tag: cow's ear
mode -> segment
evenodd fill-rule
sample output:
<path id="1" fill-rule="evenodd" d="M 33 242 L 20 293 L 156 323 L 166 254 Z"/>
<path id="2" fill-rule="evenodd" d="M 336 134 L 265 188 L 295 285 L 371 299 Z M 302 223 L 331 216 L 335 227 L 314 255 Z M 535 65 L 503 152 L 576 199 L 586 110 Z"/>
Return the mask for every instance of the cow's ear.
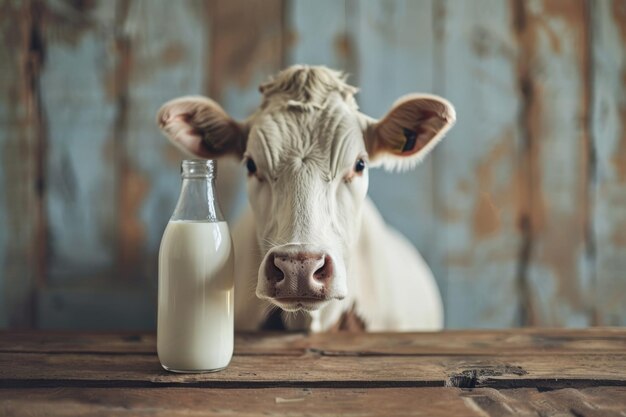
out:
<path id="1" fill-rule="evenodd" d="M 207 158 L 214 158 L 230 154 L 241 157 L 245 149 L 248 128 L 244 125 L 235 121 L 215 102 L 207 98 L 198 96 L 186 96 L 166 102 L 157 113 L 157 122 L 160 128 L 170 141 L 184 152 L 196 157 Z"/>
<path id="2" fill-rule="evenodd" d="M 382 165 L 386 168 L 393 169 L 411 167 L 420 161 L 442 138 L 455 122 L 456 117 L 454 108 L 449 102 L 439 96 L 419 94 L 410 94 L 399 99 L 387 114 L 379 121 L 370 121 L 367 125 L 365 134 L 366 144 L 372 165 Z"/>

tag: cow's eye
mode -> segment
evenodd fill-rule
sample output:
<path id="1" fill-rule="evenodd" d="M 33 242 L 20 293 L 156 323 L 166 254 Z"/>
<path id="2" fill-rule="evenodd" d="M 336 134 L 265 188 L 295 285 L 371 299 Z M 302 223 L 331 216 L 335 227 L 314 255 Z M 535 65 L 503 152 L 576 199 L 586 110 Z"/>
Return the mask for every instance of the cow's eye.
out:
<path id="1" fill-rule="evenodd" d="M 365 161 L 361 158 L 360 158 L 356 161 L 354 169 L 356 173 L 360 173 L 364 171 L 366 166 L 366 165 Z"/>
<path id="2" fill-rule="evenodd" d="M 250 158 L 247 158 L 246 163 L 246 167 L 248 171 L 249 174 L 252 175 L 256 173 L 257 169 L 255 162 Z"/>

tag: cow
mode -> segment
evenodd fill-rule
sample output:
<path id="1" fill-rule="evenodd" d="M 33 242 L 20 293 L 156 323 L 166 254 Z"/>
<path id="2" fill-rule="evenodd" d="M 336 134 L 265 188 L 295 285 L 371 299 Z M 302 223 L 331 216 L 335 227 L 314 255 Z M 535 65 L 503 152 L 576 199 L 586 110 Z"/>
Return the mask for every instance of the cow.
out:
<path id="1" fill-rule="evenodd" d="M 259 87 L 262 97 L 261 106 L 243 122 L 234 121 L 216 102 L 202 96 L 185 96 L 165 103 L 158 112 L 157 121 L 164 134 L 182 151 L 195 157 L 211 159 L 233 155 L 240 159 L 247 172 L 248 208 L 232 229 L 235 254 L 235 327 L 239 330 L 258 330 L 267 326 L 270 318 L 286 329 L 303 329 L 315 332 L 336 330 L 395 331 L 438 330 L 443 326 L 442 300 L 432 273 L 418 253 L 404 237 L 387 226 L 367 194 L 369 168 L 380 167 L 393 171 L 412 168 L 428 154 L 455 122 L 455 110 L 449 102 L 437 95 L 409 94 L 398 99 L 385 116 L 378 121 L 360 112 L 354 96 L 358 90 L 346 82 L 346 74 L 321 66 L 296 65 L 281 71 Z"/>

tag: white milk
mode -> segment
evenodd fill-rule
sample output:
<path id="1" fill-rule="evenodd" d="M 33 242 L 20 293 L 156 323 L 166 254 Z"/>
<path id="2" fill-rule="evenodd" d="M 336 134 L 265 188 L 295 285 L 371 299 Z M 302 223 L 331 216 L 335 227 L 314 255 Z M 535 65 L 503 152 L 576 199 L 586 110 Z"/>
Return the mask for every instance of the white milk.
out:
<path id="1" fill-rule="evenodd" d="M 233 351 L 234 328 L 233 289 L 233 255 L 231 238 L 226 222 L 169 221 L 162 239 L 159 256 L 159 288 L 157 342 L 158 357 L 163 367 L 171 371 L 196 372 L 219 370 L 227 366 L 231 359 Z"/>

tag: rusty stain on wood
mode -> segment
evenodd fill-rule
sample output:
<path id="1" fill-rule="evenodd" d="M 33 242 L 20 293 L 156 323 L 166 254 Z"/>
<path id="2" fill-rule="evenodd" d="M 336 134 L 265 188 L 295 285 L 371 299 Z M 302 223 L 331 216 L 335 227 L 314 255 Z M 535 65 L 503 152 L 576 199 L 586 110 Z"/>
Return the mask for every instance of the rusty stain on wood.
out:
<path id="1" fill-rule="evenodd" d="M 4 143 L 2 145 L 5 194 L 3 198 L 6 203 L 7 245 L 3 254 L 6 258 L 3 272 L 5 293 L 3 303 L 8 324 L 12 327 L 29 327 L 34 326 L 35 290 L 42 282 L 46 268 L 46 230 L 45 201 L 46 183 L 43 175 L 46 146 L 45 112 L 42 107 L 39 84 L 39 77 L 45 61 L 45 45 L 42 33 L 42 11 L 39 2 L 27 1 L 20 3 L 3 3 L 0 15 L 0 29 L 4 41 L 0 48 L 0 56 L 4 56 L 2 75 L 4 102 L 2 106 L 7 112 Z"/>
<path id="2" fill-rule="evenodd" d="M 520 182 L 517 165 L 521 151 L 516 115 L 519 102 L 512 97 L 517 83 L 515 68 L 519 47 L 508 23 L 511 5 L 507 3 L 484 1 L 480 3 L 460 3 L 458 7 L 446 9 L 442 42 L 434 48 L 444 50 L 442 68 L 436 68 L 443 88 L 438 93 L 450 100 L 466 117 L 459 117 L 458 123 L 434 153 L 436 199 L 443 203 L 436 205 L 437 227 L 444 236 L 445 245 L 440 249 L 447 268 L 446 324 L 455 327 L 465 327 L 467 321 L 480 321 L 482 326 L 499 327 L 518 325 L 518 298 L 515 276 L 522 237 L 517 226 L 517 194 Z M 485 297 L 486 291 L 497 291 L 501 296 L 497 298 Z M 481 9 L 489 9 L 493 12 L 487 20 Z M 497 96 L 502 98 L 497 106 L 492 102 Z"/>
<path id="3" fill-rule="evenodd" d="M 255 77 L 260 69 L 266 68 L 268 72 L 267 77 L 275 69 L 276 63 L 282 61 L 283 36 L 283 0 L 277 0 L 265 1 L 261 0 L 247 1 L 237 0 L 217 0 L 210 3 L 207 9 L 211 29 L 210 40 L 211 50 L 208 75 L 208 88 L 210 96 L 214 99 L 219 100 L 223 91 L 224 86 L 232 83 L 242 88 L 249 87 L 252 82 L 257 82 Z"/>
<path id="4" fill-rule="evenodd" d="M 519 42 L 523 49 L 518 66 L 521 94 L 525 101 L 521 116 L 527 152 L 523 164 L 525 180 L 522 187 L 522 204 L 520 216 L 524 228 L 525 242 L 521 262 L 528 263 L 520 267 L 519 287 L 534 287 L 526 291 L 526 321 L 532 325 L 537 318 L 546 324 L 564 324 L 570 319 L 580 322 L 587 314 L 590 300 L 587 296 L 588 277 L 580 261 L 586 250 L 585 230 L 586 210 L 585 190 L 587 177 L 586 147 L 589 142 L 588 129 L 568 128 L 566 120 L 584 120 L 588 107 L 588 93 L 584 87 L 585 74 L 584 67 L 587 54 L 583 2 L 516 2 L 515 7 L 517 14 L 514 20 Z M 555 94 L 567 94 L 563 82 L 568 83 L 567 90 L 579 92 L 580 105 L 559 107 Z M 563 77 L 555 72 L 566 64 L 573 69 L 564 81 L 557 83 L 555 77 Z M 538 81 L 535 76 L 540 70 L 544 73 L 542 81 Z M 568 164 L 561 162 L 565 157 L 576 158 Z M 576 317 L 564 318 L 568 311 L 575 313 Z M 563 140 L 571 134 L 576 135 L 567 143 Z M 546 291 L 555 291 L 546 300 Z M 557 27 L 559 41 L 554 40 Z M 563 114 L 565 109 L 576 114 Z M 551 41 L 543 43 L 546 36 Z M 565 205 L 565 201 L 573 203 Z"/>
<path id="5" fill-rule="evenodd" d="M 160 55 L 159 61 L 167 66 L 178 64 L 184 61 L 187 52 L 184 44 L 178 42 L 169 44 L 166 48 L 164 48 Z"/>
<path id="6" fill-rule="evenodd" d="M 491 150 L 477 163 L 475 177 L 478 182 L 478 189 L 480 194 L 477 198 L 473 211 L 473 236 L 479 240 L 498 232 L 502 224 L 502 211 L 514 211 L 518 206 L 518 176 L 514 168 L 509 183 L 498 183 L 497 173 L 495 171 L 499 164 L 506 164 L 509 160 L 517 158 L 517 151 L 515 147 L 515 132 L 513 128 L 509 128 L 495 143 Z M 494 190 L 490 192 L 486 190 Z"/>
<path id="7" fill-rule="evenodd" d="M 117 165 L 116 170 L 118 177 L 118 196 L 117 223 L 119 230 L 118 234 L 117 259 L 118 268 L 122 279 L 129 279 L 139 266 L 145 235 L 144 227 L 139 217 L 139 211 L 149 189 L 149 182 L 143 177 L 127 154 L 126 143 L 129 138 L 128 126 L 129 108 L 129 88 L 130 78 L 134 67 L 133 62 L 133 48 L 131 35 L 123 29 L 128 19 L 131 5 L 130 1 L 121 1 L 116 9 L 115 24 L 116 28 L 115 47 L 117 59 L 117 65 L 114 76 L 115 82 L 116 117 L 113 129 L 113 135 Z"/>
<path id="8" fill-rule="evenodd" d="M 592 222 L 595 247 L 595 308 L 598 324 L 623 324 L 626 316 L 624 297 L 626 290 L 626 281 L 623 274 L 626 269 L 626 217 L 623 208 L 626 204 L 626 110 L 626 53 L 624 47 L 626 43 L 626 1 L 616 1 L 592 2 L 593 54 L 593 78 L 594 94 L 593 135 L 596 158 L 594 209 Z"/>
<path id="9" fill-rule="evenodd" d="M 334 47 L 338 54 L 340 56 L 344 59 L 350 60 L 354 60 L 355 49 L 354 44 L 351 37 L 349 33 L 340 33 L 335 36 Z"/>

